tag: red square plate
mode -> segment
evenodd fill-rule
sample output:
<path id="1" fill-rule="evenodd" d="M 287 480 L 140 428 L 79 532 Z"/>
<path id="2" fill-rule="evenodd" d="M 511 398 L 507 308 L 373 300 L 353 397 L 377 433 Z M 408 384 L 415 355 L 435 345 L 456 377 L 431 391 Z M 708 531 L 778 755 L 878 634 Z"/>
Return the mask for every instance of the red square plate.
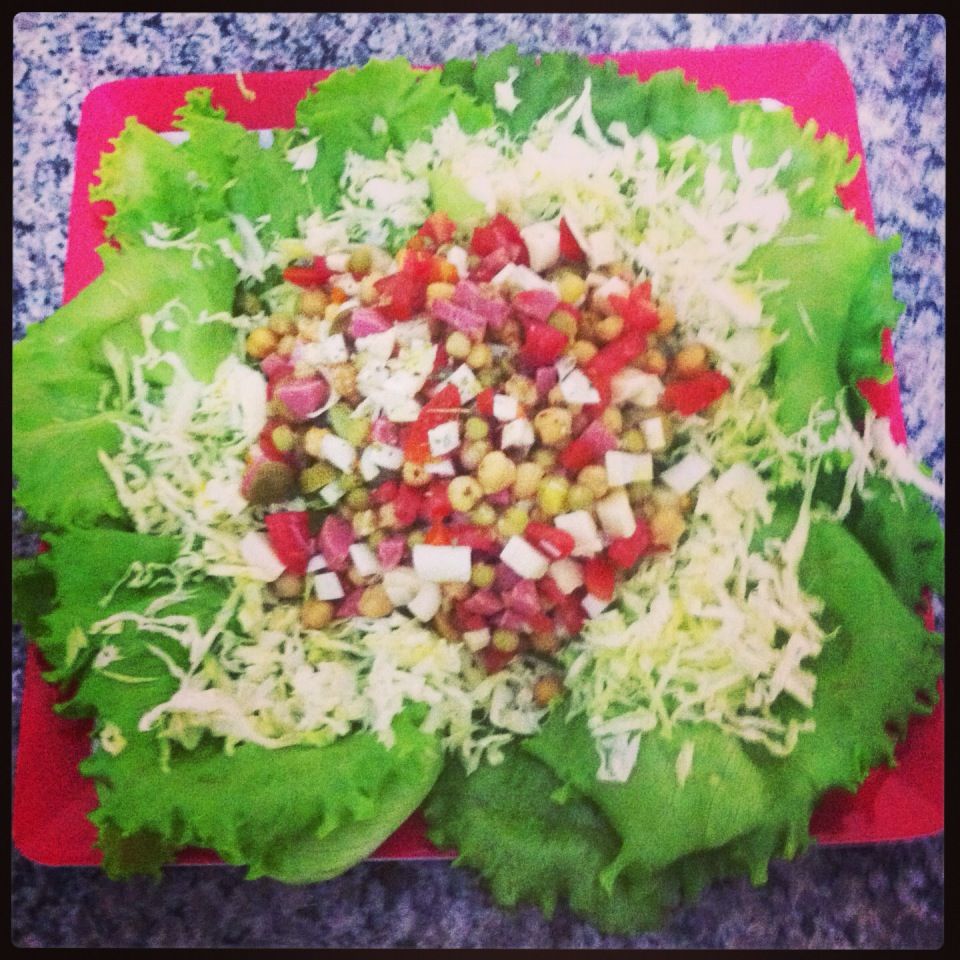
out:
<path id="1" fill-rule="evenodd" d="M 212 87 L 215 101 L 227 109 L 229 118 L 252 129 L 293 126 L 295 105 L 313 83 L 329 74 L 329 70 L 246 74 L 245 85 L 257 95 L 245 100 L 233 75 L 197 75 L 125 79 L 94 88 L 83 104 L 79 129 L 65 273 L 65 299 L 69 299 L 97 276 L 102 268 L 94 249 L 102 242 L 102 204 L 91 206 L 87 197 L 100 156 L 131 114 L 156 131 L 172 131 L 173 112 L 189 89 L 199 85 Z M 89 752 L 88 725 L 62 719 L 51 711 L 57 692 L 41 679 L 42 668 L 35 648 L 30 647 L 27 662 L 13 808 L 13 838 L 20 852 L 46 865 L 95 865 L 102 857 L 94 845 L 97 832 L 86 816 L 97 806 L 94 786 L 77 773 L 77 763 Z M 849 141 L 851 153 L 862 154 L 853 85 L 834 49 L 819 43 L 597 55 L 594 60 L 614 59 L 622 71 L 645 79 L 657 71 L 679 67 L 703 89 L 723 87 L 733 99 L 772 98 L 792 107 L 799 123 L 815 118 L 821 132 L 832 131 Z M 812 819 L 812 831 L 821 843 L 860 843 L 912 838 L 938 832 L 943 828 L 943 704 L 929 716 L 912 719 L 906 740 L 897 750 L 898 766 L 875 770 L 855 796 L 838 790 L 825 798 Z M 423 820 L 415 813 L 374 855 L 380 859 L 446 857 L 425 839 Z M 843 201 L 872 230 L 873 220 L 864 165 L 854 181 L 840 193 Z M 870 401 L 893 420 L 894 436 L 902 442 L 905 436 L 896 380 L 889 387 L 870 390 Z M 182 863 L 220 862 L 210 851 L 188 850 L 177 859 Z"/>

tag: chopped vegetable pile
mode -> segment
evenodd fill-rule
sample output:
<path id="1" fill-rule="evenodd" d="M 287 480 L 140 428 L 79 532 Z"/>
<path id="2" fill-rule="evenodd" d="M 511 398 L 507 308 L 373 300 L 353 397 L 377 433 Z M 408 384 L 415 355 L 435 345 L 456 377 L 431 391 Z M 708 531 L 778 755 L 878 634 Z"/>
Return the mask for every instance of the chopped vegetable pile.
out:
<path id="1" fill-rule="evenodd" d="M 648 929 L 715 878 L 743 873 L 762 883 L 769 860 L 803 851 L 815 803 L 832 786 L 854 790 L 874 765 L 889 760 L 910 715 L 934 706 L 942 637 L 925 629 L 913 608 L 943 586 L 943 530 L 927 498 L 943 491 L 891 441 L 888 421 L 868 409 L 857 383 L 893 376 L 881 357 L 881 333 L 899 318 L 888 262 L 898 243 L 874 238 L 836 200 L 858 168 L 840 139 L 795 125 L 791 114 L 700 92 L 673 72 L 643 82 L 563 53 L 525 58 L 511 48 L 423 73 L 401 60 L 333 72 L 299 102 L 295 128 L 261 135 L 228 120 L 206 89 L 189 92 L 175 125 L 188 136 L 177 147 L 131 118 L 102 160 L 91 199 L 111 201 L 103 275 L 14 348 L 14 495 L 51 548 L 16 567 L 15 608 L 64 693 L 63 715 L 93 718 L 92 751 L 80 770 L 97 783 L 99 845 L 111 876 L 157 872 L 183 845 L 206 846 L 257 875 L 299 884 L 334 877 L 365 857 L 422 804 L 433 840 L 482 873 L 501 905 L 534 902 L 549 914 L 562 901 L 606 931 Z"/>

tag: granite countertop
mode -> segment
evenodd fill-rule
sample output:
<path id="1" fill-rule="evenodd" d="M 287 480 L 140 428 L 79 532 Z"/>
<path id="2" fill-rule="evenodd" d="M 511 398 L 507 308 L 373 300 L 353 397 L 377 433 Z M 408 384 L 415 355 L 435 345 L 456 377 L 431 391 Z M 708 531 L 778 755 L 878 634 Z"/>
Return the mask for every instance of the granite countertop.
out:
<path id="1" fill-rule="evenodd" d="M 80 104 L 91 88 L 113 79 L 168 73 L 223 72 L 337 67 L 400 54 L 420 64 L 467 56 L 515 41 L 523 52 L 561 48 L 585 53 L 808 40 L 823 40 L 835 46 L 854 80 L 878 234 L 901 233 L 904 245 L 894 264 L 896 294 L 907 306 L 894 340 L 911 452 L 944 478 L 944 262 L 945 22 L 937 16 L 568 15 L 88 14 L 20 13 L 14 22 L 14 338 L 61 303 L 67 223 Z M 531 907 L 508 913 L 496 906 L 473 874 L 439 862 L 368 862 L 325 884 L 293 888 L 268 880 L 244 881 L 241 869 L 226 867 L 170 868 L 157 887 L 147 880 L 115 884 L 94 868 L 49 868 L 13 852 L 12 940 L 19 946 L 588 947 L 934 947 L 943 942 L 943 844 L 942 836 L 888 845 L 815 848 L 792 863 L 773 863 L 768 885 L 756 890 L 745 879 L 718 883 L 694 905 L 678 911 L 661 932 L 629 938 L 603 936 L 562 908 L 548 921 Z M 24 660 L 24 636 L 15 629 L 13 667 L 14 756 Z"/>

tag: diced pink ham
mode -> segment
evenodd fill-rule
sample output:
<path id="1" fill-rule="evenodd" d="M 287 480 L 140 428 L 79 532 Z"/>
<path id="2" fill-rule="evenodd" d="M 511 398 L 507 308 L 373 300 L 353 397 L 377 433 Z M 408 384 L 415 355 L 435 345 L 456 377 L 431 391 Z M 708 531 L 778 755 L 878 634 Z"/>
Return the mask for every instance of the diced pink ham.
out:
<path id="1" fill-rule="evenodd" d="M 352 525 L 345 519 L 332 513 L 327 515 L 317 536 L 317 546 L 324 557 L 331 570 L 338 571 L 346 567 L 349 557 L 349 547 L 355 542 L 355 535 Z"/>
<path id="2" fill-rule="evenodd" d="M 487 322 L 481 315 L 466 307 L 455 304 L 448 300 L 438 298 L 433 301 L 430 307 L 431 315 L 444 322 L 475 340 L 482 340 L 486 329 Z"/>
<path id="3" fill-rule="evenodd" d="M 373 421 L 371 429 L 371 438 L 375 442 L 396 446 L 399 442 L 399 433 L 397 425 L 392 422 L 383 416 L 379 416 Z"/>
<path id="4" fill-rule="evenodd" d="M 495 506 L 509 506 L 513 500 L 513 494 L 511 489 L 507 488 L 506 490 L 493 494 L 488 495 L 486 499 L 490 503 Z"/>
<path id="5" fill-rule="evenodd" d="M 370 307 L 359 307 L 352 312 L 349 334 L 355 338 L 365 337 L 371 335 L 384 332 L 389 329 L 391 325 L 388 319 L 377 309 Z"/>
<path id="6" fill-rule="evenodd" d="M 597 457 L 601 457 L 607 452 L 618 448 L 618 439 L 604 424 L 601 419 L 596 419 L 586 428 L 580 436 L 581 439 L 588 443 Z"/>
<path id="7" fill-rule="evenodd" d="M 519 582 L 521 578 L 514 570 L 501 561 L 495 566 L 495 584 L 496 588 L 499 592 L 503 593 L 509 590 Z"/>
<path id="8" fill-rule="evenodd" d="M 278 353 L 274 352 L 265 357 L 261 362 L 261 371 L 270 379 L 274 379 L 291 374 L 294 368 L 293 363 L 287 358 Z"/>
<path id="9" fill-rule="evenodd" d="M 540 612 L 540 599 L 534 581 L 526 579 L 522 579 L 504 595 L 507 608 L 526 618 L 534 616 Z"/>
<path id="10" fill-rule="evenodd" d="M 292 379 L 278 385 L 276 391 L 276 398 L 282 402 L 293 417 L 299 420 L 303 420 L 325 403 L 331 391 L 325 379 L 321 377 L 313 377 L 306 379 Z"/>
<path id="11" fill-rule="evenodd" d="M 557 308 L 560 302 L 556 294 L 549 290 L 537 289 L 519 292 L 513 299 L 513 307 L 518 314 L 522 322 L 539 322 L 546 323 L 549 317 Z"/>
<path id="12" fill-rule="evenodd" d="M 461 632 L 465 632 L 482 629 L 488 626 L 484 616 L 467 611 L 462 604 L 456 607 L 454 611 L 454 616 L 456 625 Z"/>
<path id="13" fill-rule="evenodd" d="M 384 570 L 391 570 L 399 565 L 404 555 L 406 548 L 406 540 L 403 536 L 387 537 L 379 543 L 376 549 L 378 561 Z"/>
<path id="14" fill-rule="evenodd" d="M 350 618 L 359 616 L 359 602 L 364 592 L 364 588 L 358 587 L 344 598 L 337 607 L 335 611 L 335 618 L 339 619 L 344 618 Z"/>
<path id="15" fill-rule="evenodd" d="M 478 285 L 470 281 L 462 281 L 457 284 L 452 299 L 452 303 L 466 308 L 481 316 L 491 328 L 496 329 L 500 328 L 510 315 L 510 307 L 503 299 L 486 297 Z"/>
<path id="16" fill-rule="evenodd" d="M 513 631 L 528 631 L 528 626 L 525 617 L 512 610 L 508 609 L 502 612 L 498 617 L 496 621 L 497 625 L 502 629 Z"/>
<path id="17" fill-rule="evenodd" d="M 545 397 L 553 387 L 557 385 L 558 381 L 558 372 L 555 366 L 551 365 L 538 368 L 535 374 L 535 385 L 540 398 Z"/>
<path id="18" fill-rule="evenodd" d="M 485 588 L 476 591 L 466 600 L 459 605 L 469 612 L 488 617 L 500 611 L 503 607 L 503 603 L 492 589 Z"/>

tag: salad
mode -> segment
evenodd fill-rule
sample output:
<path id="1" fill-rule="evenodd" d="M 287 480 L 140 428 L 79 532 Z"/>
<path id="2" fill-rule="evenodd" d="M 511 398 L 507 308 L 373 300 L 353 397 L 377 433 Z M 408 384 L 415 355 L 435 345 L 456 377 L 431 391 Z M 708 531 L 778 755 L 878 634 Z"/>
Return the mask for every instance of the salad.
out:
<path id="1" fill-rule="evenodd" d="M 880 340 L 900 315 L 888 263 L 898 244 L 871 236 L 835 198 L 859 167 L 839 138 L 796 126 L 789 110 L 731 103 L 722 92 L 700 93 L 676 71 L 638 80 L 564 53 L 525 58 L 512 48 L 422 73 L 401 59 L 335 72 L 304 95 L 293 128 L 257 133 L 230 121 L 206 88 L 188 92 L 175 125 L 188 136 L 176 146 L 131 118 L 102 161 L 90 199 L 110 201 L 101 277 L 14 347 L 14 495 L 50 548 L 15 569 L 15 612 L 41 649 L 66 716 L 92 718 L 92 750 L 80 770 L 96 782 L 98 842 L 109 875 L 157 874 L 183 845 L 214 848 L 224 860 L 289 883 L 318 882 L 350 869 L 422 805 L 432 839 L 482 874 L 501 905 L 532 901 L 549 914 L 562 901 L 605 931 L 648 929 L 716 878 L 744 873 L 760 884 L 771 858 L 792 858 L 809 844 L 809 815 L 828 788 L 855 789 L 875 764 L 890 760 L 910 714 L 933 709 L 943 638 L 926 630 L 913 608 L 943 587 L 939 486 L 899 448 L 857 384 L 892 377 Z"/>

